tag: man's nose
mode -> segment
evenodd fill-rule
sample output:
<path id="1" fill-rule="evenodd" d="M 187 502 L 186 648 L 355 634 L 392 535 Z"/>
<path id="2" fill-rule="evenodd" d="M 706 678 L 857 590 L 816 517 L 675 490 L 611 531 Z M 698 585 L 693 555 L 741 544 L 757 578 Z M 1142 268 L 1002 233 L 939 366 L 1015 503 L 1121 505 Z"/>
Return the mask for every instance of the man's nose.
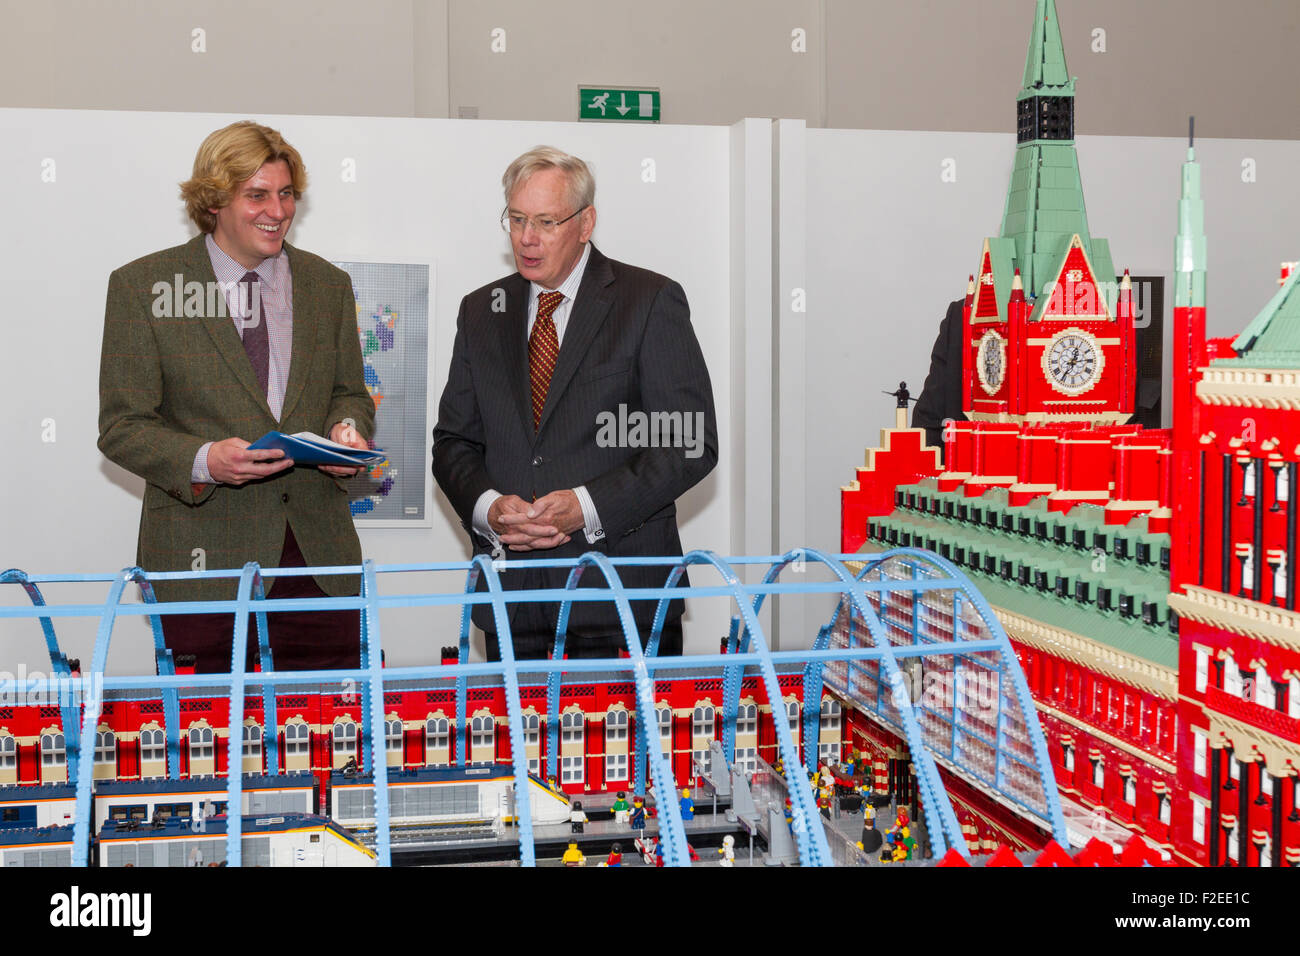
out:
<path id="1" fill-rule="evenodd" d="M 268 201 L 264 209 L 267 216 L 274 219 L 279 220 L 285 217 L 285 211 L 286 201 L 278 196 L 273 196 Z"/>
<path id="2" fill-rule="evenodd" d="M 522 232 L 520 238 L 522 244 L 534 245 L 540 242 L 541 237 L 541 233 L 539 228 L 531 218 L 525 220 Z"/>

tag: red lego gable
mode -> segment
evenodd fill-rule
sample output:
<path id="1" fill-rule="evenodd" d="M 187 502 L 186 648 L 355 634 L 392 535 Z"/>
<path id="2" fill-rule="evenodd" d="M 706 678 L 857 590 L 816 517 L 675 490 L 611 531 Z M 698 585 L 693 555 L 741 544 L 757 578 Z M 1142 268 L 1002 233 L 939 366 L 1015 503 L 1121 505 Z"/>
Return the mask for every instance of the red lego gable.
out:
<path id="1" fill-rule="evenodd" d="M 986 240 L 981 268 L 977 284 L 973 314 L 977 318 L 998 318 L 997 299 L 991 262 L 991 257 Z"/>
<path id="2" fill-rule="evenodd" d="M 1075 235 L 1044 310 L 1044 318 L 1066 317 L 1093 320 L 1112 321 L 1105 297 L 1098 287 L 1094 272 L 1078 235 Z"/>

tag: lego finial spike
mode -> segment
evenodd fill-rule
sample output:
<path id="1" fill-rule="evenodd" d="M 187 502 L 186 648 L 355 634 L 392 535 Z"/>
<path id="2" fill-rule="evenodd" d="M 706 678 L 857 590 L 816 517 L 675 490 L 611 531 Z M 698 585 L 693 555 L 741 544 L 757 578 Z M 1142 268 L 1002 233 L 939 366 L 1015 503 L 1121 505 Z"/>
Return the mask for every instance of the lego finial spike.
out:
<path id="1" fill-rule="evenodd" d="M 1130 270 L 1126 268 L 1123 275 L 1120 286 L 1120 290 L 1131 290 L 1131 285 Z"/>
<path id="2" fill-rule="evenodd" d="M 975 282 L 973 274 L 968 277 L 968 286 L 966 292 L 967 296 L 973 296 L 975 292 Z"/>
<path id="3" fill-rule="evenodd" d="M 1017 267 L 1014 273 L 1012 287 L 1013 290 L 1023 290 L 1023 284 L 1019 268 Z"/>

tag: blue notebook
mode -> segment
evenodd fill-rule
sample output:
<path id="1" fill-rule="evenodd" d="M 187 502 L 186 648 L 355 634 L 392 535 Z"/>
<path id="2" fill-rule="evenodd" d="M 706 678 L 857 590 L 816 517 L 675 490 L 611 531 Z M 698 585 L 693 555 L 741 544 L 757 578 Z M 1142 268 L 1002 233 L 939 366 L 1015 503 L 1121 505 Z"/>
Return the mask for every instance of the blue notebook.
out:
<path id="1" fill-rule="evenodd" d="M 251 449 L 280 449 L 297 464 L 312 465 L 321 464 L 351 466 L 363 466 L 376 464 L 386 459 L 382 449 L 366 450 L 355 449 L 329 440 L 309 432 L 301 432 L 289 435 L 273 430 L 247 446 Z"/>

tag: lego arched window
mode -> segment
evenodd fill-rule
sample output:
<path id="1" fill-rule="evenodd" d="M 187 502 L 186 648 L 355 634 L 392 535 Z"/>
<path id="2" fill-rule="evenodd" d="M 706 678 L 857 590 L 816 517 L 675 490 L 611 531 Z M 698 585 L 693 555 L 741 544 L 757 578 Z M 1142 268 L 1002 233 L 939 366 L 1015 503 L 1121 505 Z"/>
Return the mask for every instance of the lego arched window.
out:
<path id="1" fill-rule="evenodd" d="M 607 712 L 606 719 L 606 742 L 626 742 L 628 738 L 629 720 L 629 715 L 626 710 L 614 709 Z"/>
<path id="2" fill-rule="evenodd" d="M 64 734 L 55 727 L 44 729 L 40 736 L 40 744 L 41 764 L 40 779 L 42 783 L 58 783 L 67 781 L 66 744 Z"/>
<path id="3" fill-rule="evenodd" d="M 1194 645 L 1195 659 L 1195 688 L 1197 692 L 1204 693 L 1209 682 L 1209 652 L 1207 648 Z"/>
<path id="4" fill-rule="evenodd" d="M 425 734 L 425 744 L 426 748 L 425 761 L 427 765 L 444 765 L 450 762 L 449 744 L 450 740 L 450 721 L 445 717 L 439 716 L 430 718 L 426 721 Z"/>
<path id="5" fill-rule="evenodd" d="M 1263 666 L 1256 668 L 1255 675 L 1254 699 L 1256 704 L 1271 709 L 1276 709 L 1276 692 L 1275 685 Z"/>
<path id="6" fill-rule="evenodd" d="M 818 760 L 836 763 L 840 761 L 842 745 L 841 738 L 841 706 L 838 701 L 828 697 L 821 701 L 818 749 Z"/>
<path id="7" fill-rule="evenodd" d="M 757 734 L 757 707 L 755 703 L 749 702 L 740 704 L 737 713 L 736 731 L 738 736 Z"/>
<path id="8" fill-rule="evenodd" d="M 561 715 L 562 743 L 582 745 L 585 723 L 584 715 L 578 711 L 569 711 Z"/>
<path id="9" fill-rule="evenodd" d="M 193 725 L 188 731 L 189 773 L 190 777 L 214 775 L 215 771 L 215 736 L 212 728 L 205 723 Z"/>
<path id="10" fill-rule="evenodd" d="M 1134 774 L 1130 773 L 1125 778 L 1123 799 L 1125 803 L 1131 806 L 1136 805 L 1136 779 Z"/>
<path id="11" fill-rule="evenodd" d="M 708 702 L 697 704 L 692 713 L 692 761 L 697 764 L 703 764 L 706 759 L 710 744 L 715 738 L 715 708 Z"/>
<path id="12" fill-rule="evenodd" d="M 7 732 L 0 733 L 0 784 L 15 784 L 17 780 L 17 745 L 15 736 Z"/>
<path id="13" fill-rule="evenodd" d="M 241 761 L 243 771 L 247 773 L 260 773 L 263 768 L 263 731 L 261 726 L 251 719 L 244 721 L 242 733 L 241 750 Z"/>
<path id="14" fill-rule="evenodd" d="M 801 710 L 799 702 L 793 699 L 789 699 L 785 701 L 785 707 L 789 726 L 789 730 L 794 744 L 797 750 L 799 745 L 800 733 L 800 722 Z"/>
<path id="15" fill-rule="evenodd" d="M 95 735 L 94 764 L 93 774 L 95 779 L 116 779 L 117 761 L 117 739 L 115 733 L 105 725 L 101 725 Z"/>
<path id="16" fill-rule="evenodd" d="M 41 735 L 40 740 L 41 759 L 43 767 L 57 767 L 66 765 L 66 747 L 64 735 L 60 732 L 46 732 Z"/>
<path id="17" fill-rule="evenodd" d="M 287 755 L 307 755 L 309 747 L 310 729 L 305 722 L 298 720 L 286 723 L 284 730 Z"/>
<path id="18" fill-rule="evenodd" d="M 385 749 L 388 766 L 403 767 L 404 757 L 404 731 L 403 722 L 394 715 L 390 714 L 385 721 Z"/>
<path id="19" fill-rule="evenodd" d="M 584 750 L 585 716 L 581 710 L 575 707 L 561 714 L 561 784 L 575 784 L 583 782 L 585 778 L 585 754 Z"/>
<path id="20" fill-rule="evenodd" d="M 1104 787 L 1104 762 L 1099 758 L 1092 761 L 1093 767 L 1092 783 L 1096 787 L 1100 788 Z"/>
<path id="21" fill-rule="evenodd" d="M 495 758 L 495 722 L 493 716 L 487 713 L 480 713 L 471 719 L 471 748 L 470 761 L 475 762 L 492 762 Z"/>
<path id="22" fill-rule="evenodd" d="M 95 763 L 116 763 L 116 735 L 110 730 L 102 730 L 95 733 Z"/>
<path id="23" fill-rule="evenodd" d="M 1275 470 L 1274 492 L 1275 502 L 1281 503 L 1289 501 L 1289 470 L 1285 465 Z"/>
<path id="24" fill-rule="evenodd" d="M 1075 766 L 1075 749 L 1073 745 L 1065 744 L 1063 747 L 1063 765 L 1066 771 L 1073 773 Z"/>
<path id="25" fill-rule="evenodd" d="M 619 708 L 607 711 L 605 723 L 605 776 L 607 782 L 624 781 L 628 780 L 628 756 L 629 716 L 628 711 Z"/>
<path id="26" fill-rule="evenodd" d="M 338 770 L 346 766 L 349 760 L 358 760 L 358 743 L 359 737 L 357 725 L 352 719 L 344 718 L 335 721 L 332 728 L 332 763 L 333 769 Z"/>
<path id="27" fill-rule="evenodd" d="M 745 772 L 751 774 L 757 770 L 757 737 L 758 709 L 756 703 L 751 700 L 741 701 L 737 710 L 735 752 L 734 764 Z"/>
<path id="28" fill-rule="evenodd" d="M 671 756 L 672 740 L 672 709 L 667 706 L 656 707 L 656 717 L 662 754 Z"/>
<path id="29" fill-rule="evenodd" d="M 1289 717 L 1294 718 L 1300 718 L 1300 677 L 1293 675 L 1288 678 L 1287 701 L 1287 712 Z"/>
<path id="30" fill-rule="evenodd" d="M 1201 845 L 1205 844 L 1208 805 L 1200 801 L 1196 796 L 1192 794 L 1192 839 L 1195 844 Z"/>
<path id="31" fill-rule="evenodd" d="M 1167 826 L 1171 824 L 1171 801 L 1169 793 L 1165 792 L 1158 795 L 1158 821 Z"/>
<path id="32" fill-rule="evenodd" d="M 153 778 L 165 776 L 166 770 L 166 757 L 164 731 L 155 723 L 143 726 L 139 734 L 139 753 L 142 778 Z"/>
<path id="33" fill-rule="evenodd" d="M 540 768 L 541 738 L 540 734 L 541 720 L 535 709 L 530 708 L 521 715 L 521 721 L 525 751 L 528 763 L 528 773 L 535 775 L 540 775 Z"/>
<path id="34" fill-rule="evenodd" d="M 1279 602 L 1284 601 L 1287 596 L 1287 556 L 1285 550 L 1277 550 L 1269 562 L 1273 570 L 1272 579 L 1272 592 L 1275 600 Z"/>
<path id="35" fill-rule="evenodd" d="M 1230 657 L 1225 663 L 1223 671 L 1223 689 L 1225 693 L 1240 698 L 1243 694 L 1243 684 L 1240 670 Z"/>
<path id="36" fill-rule="evenodd" d="M 311 757 L 310 752 L 311 728 L 301 716 L 296 715 L 284 722 L 283 733 L 286 771 L 311 770 Z"/>

